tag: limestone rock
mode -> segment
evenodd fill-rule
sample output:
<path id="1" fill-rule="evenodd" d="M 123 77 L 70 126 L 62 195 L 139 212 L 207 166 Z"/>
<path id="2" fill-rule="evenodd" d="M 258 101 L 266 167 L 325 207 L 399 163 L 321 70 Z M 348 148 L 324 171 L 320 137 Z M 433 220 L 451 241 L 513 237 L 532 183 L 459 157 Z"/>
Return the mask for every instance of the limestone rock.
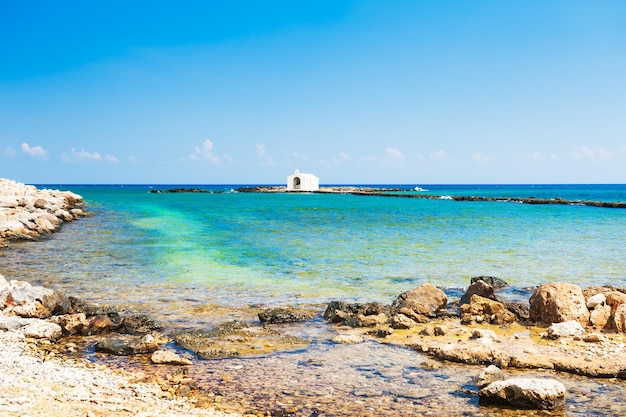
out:
<path id="1" fill-rule="evenodd" d="M 188 359 L 183 358 L 174 352 L 165 350 L 158 350 L 152 353 L 151 358 L 152 363 L 159 364 L 184 365 L 191 365 L 192 361 Z"/>
<path id="2" fill-rule="evenodd" d="M 542 337 L 550 339 L 557 339 L 561 337 L 567 337 L 582 336 L 584 333 L 584 329 L 579 322 L 574 320 L 570 320 L 570 321 L 558 323 L 554 323 L 548 328 L 546 332 L 542 334 Z"/>
<path id="3" fill-rule="evenodd" d="M 575 320 L 586 326 L 589 322 L 589 311 L 586 305 L 586 301 L 579 286 L 567 283 L 558 282 L 544 284 L 539 287 L 530 298 L 530 319 L 537 322 L 548 323 L 557 323 L 571 320 Z"/>
<path id="4" fill-rule="evenodd" d="M 447 297 L 444 292 L 431 284 L 426 283 L 414 289 L 403 293 L 396 299 L 392 305 L 392 308 L 398 310 L 398 309 L 407 308 L 418 314 L 419 314 L 429 317 L 435 317 L 437 312 L 441 310 L 444 310 L 447 304 Z"/>
<path id="5" fill-rule="evenodd" d="M 588 309 L 591 310 L 595 309 L 598 306 L 602 306 L 606 304 L 606 295 L 603 293 L 599 293 L 587 298 L 586 304 Z"/>
<path id="6" fill-rule="evenodd" d="M 515 407 L 552 410 L 562 407 L 564 403 L 566 390 L 564 385 L 558 381 L 550 379 L 534 379 L 515 378 L 506 380 L 493 382 L 478 392 L 480 404 L 496 404 Z"/>
<path id="7" fill-rule="evenodd" d="M 363 338 L 361 336 L 355 335 L 346 334 L 342 334 L 334 337 L 332 340 L 337 343 L 344 344 L 355 344 L 363 342 Z"/>
<path id="8" fill-rule="evenodd" d="M 35 319 L 21 329 L 21 331 L 24 335 L 26 337 L 41 339 L 58 340 L 62 335 L 62 330 L 60 326 L 54 323 L 39 319 Z"/>
<path id="9" fill-rule="evenodd" d="M 611 310 L 613 314 L 614 313 L 619 305 L 626 304 L 626 294 L 619 291 L 612 291 L 606 294 L 606 303 L 611 306 Z"/>
<path id="10" fill-rule="evenodd" d="M 590 322 L 593 327 L 597 329 L 604 329 L 611 326 L 610 320 L 611 316 L 611 306 L 604 304 L 603 305 L 597 304 L 590 314 Z"/>
<path id="11" fill-rule="evenodd" d="M 492 383 L 497 381 L 501 381 L 505 379 L 504 373 L 501 369 L 494 365 L 489 365 L 487 368 L 483 369 L 477 378 L 476 384 L 479 388 L 483 388 Z"/>
<path id="12" fill-rule="evenodd" d="M 69 335 L 80 334 L 89 326 L 89 322 L 86 317 L 84 313 L 79 313 L 75 314 L 69 314 L 54 316 L 49 320 L 59 325 L 62 329 L 64 334 Z"/>
<path id="13" fill-rule="evenodd" d="M 470 299 L 470 303 L 461 305 L 461 322 L 465 324 L 469 324 L 474 322 L 479 323 L 505 324 L 515 322 L 516 316 L 505 308 L 503 304 L 499 302 L 473 294 Z"/>
<path id="14" fill-rule="evenodd" d="M 494 293 L 494 288 L 482 280 L 479 279 L 472 282 L 472 283 L 460 300 L 460 305 L 469 304 L 471 299 L 472 295 L 478 295 L 485 298 L 497 301 L 496 297 Z"/>
<path id="15" fill-rule="evenodd" d="M 626 333 L 626 304 L 619 304 L 616 308 L 615 312 L 613 314 L 613 321 L 612 325 L 614 330 L 620 333 Z"/>

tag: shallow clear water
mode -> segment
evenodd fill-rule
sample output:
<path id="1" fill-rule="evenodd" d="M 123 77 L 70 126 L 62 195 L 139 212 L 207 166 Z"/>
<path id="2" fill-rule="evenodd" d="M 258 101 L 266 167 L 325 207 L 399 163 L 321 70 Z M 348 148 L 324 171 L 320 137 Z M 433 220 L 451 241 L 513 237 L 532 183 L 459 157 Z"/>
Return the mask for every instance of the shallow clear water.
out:
<path id="1" fill-rule="evenodd" d="M 37 243 L 21 242 L 0 253 L 0 272 L 9 278 L 44 284 L 84 299 L 119 305 L 131 311 L 155 314 L 171 327 L 207 326 L 228 319 L 255 320 L 255 306 L 303 305 L 321 309 L 332 299 L 391 302 L 398 294 L 425 282 L 452 289 L 467 286 L 472 276 L 491 275 L 504 279 L 523 294 L 522 288 L 550 281 L 567 281 L 583 286 L 609 284 L 626 287 L 626 210 L 564 205 L 527 205 L 516 203 L 393 198 L 327 194 L 275 194 L 231 193 L 232 186 L 210 186 L 213 193 L 153 194 L 150 189 L 175 187 L 123 186 L 47 186 L 68 189 L 84 196 L 91 216 L 66 225 L 63 231 Z M 501 197 L 560 198 L 574 200 L 626 201 L 626 186 L 421 186 L 434 195 L 471 195 Z M 256 376 L 258 392 L 272 391 L 277 379 L 268 364 L 277 361 L 285 370 L 293 366 L 293 355 L 277 355 L 245 362 L 250 375 Z M 363 346 L 382 387 L 393 379 L 381 377 L 388 355 L 394 356 L 404 367 L 406 354 L 419 362 L 425 359 L 416 353 L 373 345 Z M 402 377 L 395 382 L 394 388 L 375 388 L 391 392 L 389 410 L 406 409 L 396 403 L 422 404 L 419 399 L 402 400 L 407 383 Z M 377 396 L 367 399 L 352 387 L 341 388 L 343 381 L 335 388 L 346 398 L 371 404 Z M 341 348 L 320 343 L 301 355 L 311 355 L 320 349 L 334 361 L 342 355 L 332 353 Z M 349 378 L 354 367 L 334 368 L 328 365 L 319 369 Z M 473 400 L 452 393 L 448 401 L 474 407 Z M 413 381 L 418 390 L 428 390 L 430 382 Z M 613 392 L 622 395 L 621 385 L 611 385 Z M 454 378 L 455 371 L 445 372 L 447 379 Z M 209 366 L 202 371 L 210 382 Z M 227 360 L 218 367 L 232 366 Z M 419 377 L 431 378 L 427 372 Z"/>

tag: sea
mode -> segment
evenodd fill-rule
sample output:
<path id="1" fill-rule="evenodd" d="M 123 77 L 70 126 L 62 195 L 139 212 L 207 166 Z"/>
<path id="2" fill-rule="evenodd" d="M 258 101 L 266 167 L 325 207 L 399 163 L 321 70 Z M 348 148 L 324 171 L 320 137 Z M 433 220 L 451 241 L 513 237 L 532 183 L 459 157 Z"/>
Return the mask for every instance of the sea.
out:
<path id="1" fill-rule="evenodd" d="M 0 274 L 46 286 L 95 302 L 121 306 L 129 311 L 154 315 L 165 323 L 167 329 L 207 328 L 232 319 L 255 322 L 254 308 L 301 307 L 323 311 L 329 300 L 390 303 L 401 293 L 428 282 L 445 290 L 451 299 L 460 296 L 475 276 L 495 276 L 510 284 L 501 297 L 526 301 L 536 285 L 559 280 L 585 286 L 607 284 L 626 288 L 626 210 L 571 204 L 536 205 L 509 201 L 454 201 L 448 197 L 542 198 L 581 201 L 626 202 L 626 185 L 462 185 L 412 184 L 356 185 L 360 187 L 392 188 L 403 194 L 431 195 L 437 198 L 398 198 L 346 194 L 237 192 L 243 185 L 118 185 L 44 184 L 37 187 L 72 191 L 83 196 L 89 216 L 64 225 L 62 231 L 38 242 L 19 242 L 0 252 Z M 298 410 L 295 415 L 500 415 L 479 405 L 468 387 L 479 369 L 449 364 L 433 369 L 419 365 L 428 360 L 417 352 L 368 340 L 354 347 L 331 343 L 327 323 L 318 321 L 293 327 L 291 331 L 314 342 L 305 350 L 256 358 L 205 361 L 195 371 L 208 390 L 218 390 L 233 401 L 263 410 Z M 624 394 L 623 383 L 562 376 L 578 395 L 568 398 L 566 415 L 619 415 L 626 412 L 620 401 Z M 215 381 L 220 372 L 231 375 L 232 390 Z M 174 188 L 201 189 L 207 192 L 161 193 Z M 92 352 L 92 361 L 108 361 Z"/>

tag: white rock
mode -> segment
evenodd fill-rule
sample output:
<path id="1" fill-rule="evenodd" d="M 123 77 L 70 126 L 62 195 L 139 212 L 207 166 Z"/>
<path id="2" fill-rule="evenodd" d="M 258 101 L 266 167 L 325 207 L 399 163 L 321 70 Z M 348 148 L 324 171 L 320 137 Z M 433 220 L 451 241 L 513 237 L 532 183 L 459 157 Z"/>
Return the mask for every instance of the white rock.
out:
<path id="1" fill-rule="evenodd" d="M 151 361 L 156 364 L 161 364 L 184 365 L 190 365 L 192 364 L 191 360 L 181 357 L 177 354 L 175 352 L 163 350 L 156 350 L 151 356 Z"/>
<path id="2" fill-rule="evenodd" d="M 582 336 L 584 333 L 584 328 L 579 322 L 574 320 L 558 323 L 554 323 L 548 328 L 546 332 L 542 334 L 542 337 L 552 339 L 557 339 L 561 337 L 567 337 Z"/>
<path id="3" fill-rule="evenodd" d="M 53 340 L 56 340 L 61 337 L 62 333 L 62 329 L 59 325 L 43 320 L 37 319 L 33 319 L 30 323 L 21 329 L 21 331 L 26 337 L 37 338 L 41 338 Z"/>
<path id="4" fill-rule="evenodd" d="M 596 306 L 601 305 L 601 306 L 605 304 L 606 302 L 606 298 L 605 294 L 601 293 L 599 293 L 587 299 L 587 306 L 590 310 L 595 308 Z"/>
<path id="5" fill-rule="evenodd" d="M 493 382 L 479 391 L 479 399 L 480 403 L 485 403 L 500 404 L 509 406 L 542 409 L 554 409 L 563 406 L 565 397 L 566 389 L 564 385 L 558 381 L 550 379 L 536 379 L 514 378 L 506 380 Z"/>

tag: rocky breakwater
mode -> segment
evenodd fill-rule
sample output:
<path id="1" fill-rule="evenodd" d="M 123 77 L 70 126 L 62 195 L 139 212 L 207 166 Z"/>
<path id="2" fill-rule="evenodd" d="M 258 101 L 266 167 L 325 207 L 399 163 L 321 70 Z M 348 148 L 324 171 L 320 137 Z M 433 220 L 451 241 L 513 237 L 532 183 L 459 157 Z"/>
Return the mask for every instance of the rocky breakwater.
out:
<path id="1" fill-rule="evenodd" d="M 347 303 L 336 301 L 329 303 L 324 316 L 327 321 L 343 326 L 336 329 L 350 335 L 349 339 L 340 335 L 335 340 L 340 342 L 360 340 L 354 338 L 355 330 L 361 329 L 363 337 L 375 337 L 389 343 L 407 346 L 437 359 L 475 365 L 493 365 L 499 368 L 542 369 L 566 372 L 590 377 L 626 379 L 626 351 L 624 343 L 626 330 L 626 291 L 609 286 L 583 288 L 569 283 L 548 283 L 537 287 L 527 303 L 510 303 L 499 299 L 497 287 L 502 286 L 502 281 L 489 277 L 476 277 L 460 300 L 449 301 L 444 291 L 430 284 L 424 284 L 399 296 L 389 305 L 378 303 Z M 482 403 L 508 404 L 513 407 L 552 408 L 563 405 L 564 392 L 558 382 L 512 381 L 511 385 L 502 383 L 476 392 Z M 544 395 L 546 386 L 551 386 L 550 396 Z M 528 398 L 519 396 L 522 391 L 528 393 Z"/>
<path id="2" fill-rule="evenodd" d="M 80 195 L 67 191 L 41 189 L 6 179 L 0 178 L 0 245 L 6 245 L 7 241 L 21 239 L 33 240 L 52 233 L 59 229 L 64 222 L 68 222 L 85 215 L 83 199 Z"/>

